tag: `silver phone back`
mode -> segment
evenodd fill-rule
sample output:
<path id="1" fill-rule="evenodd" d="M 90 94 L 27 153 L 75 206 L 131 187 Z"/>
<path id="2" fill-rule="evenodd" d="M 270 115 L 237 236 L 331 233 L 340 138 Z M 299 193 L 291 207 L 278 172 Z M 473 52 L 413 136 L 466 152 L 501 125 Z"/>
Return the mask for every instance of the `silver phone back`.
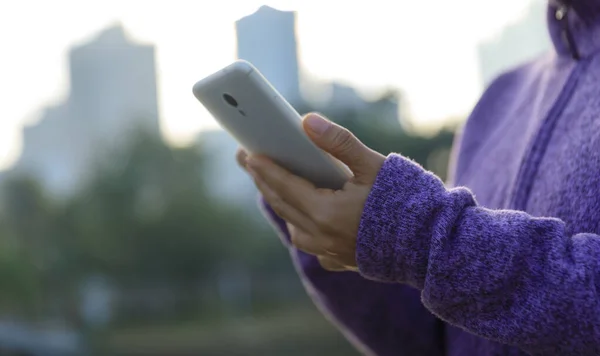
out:
<path id="1" fill-rule="evenodd" d="M 283 167 L 295 174 L 305 178 L 320 188 L 341 189 L 351 176 L 346 167 L 313 144 L 303 131 L 301 117 L 296 111 L 270 84 L 255 67 L 245 61 L 239 60 L 195 84 L 193 90 L 195 96 L 224 128 L 249 152 L 267 156 Z M 234 98 L 237 105 L 233 105 L 225 99 L 224 94 Z"/>

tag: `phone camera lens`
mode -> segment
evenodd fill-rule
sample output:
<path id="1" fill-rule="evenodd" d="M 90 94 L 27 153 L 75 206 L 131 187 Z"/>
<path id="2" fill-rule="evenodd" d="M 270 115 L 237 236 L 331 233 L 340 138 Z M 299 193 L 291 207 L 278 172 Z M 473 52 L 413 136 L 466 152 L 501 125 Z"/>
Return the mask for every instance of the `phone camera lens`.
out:
<path id="1" fill-rule="evenodd" d="M 226 102 L 233 107 L 237 107 L 238 105 L 238 103 L 235 98 L 234 98 L 230 95 L 226 93 L 222 95 L 224 96 L 223 97 Z"/>

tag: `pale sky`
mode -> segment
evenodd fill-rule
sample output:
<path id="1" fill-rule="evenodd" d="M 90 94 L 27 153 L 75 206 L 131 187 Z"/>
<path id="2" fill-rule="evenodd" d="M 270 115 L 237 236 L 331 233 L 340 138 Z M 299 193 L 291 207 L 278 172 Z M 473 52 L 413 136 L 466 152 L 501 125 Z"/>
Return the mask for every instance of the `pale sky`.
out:
<path id="1" fill-rule="evenodd" d="M 303 70 L 313 76 L 325 79 L 336 79 L 365 88 L 383 86 L 400 87 L 407 96 L 413 116 L 424 123 L 468 113 L 481 91 L 476 49 L 478 43 L 495 35 L 505 26 L 522 16 L 530 1 L 518 0 L 374 0 L 367 1 L 315 0 L 294 1 L 290 0 L 171 0 L 167 1 L 117 0 L 20 0 L 1 2 L 0 12 L 0 168 L 7 167 L 17 158 L 21 148 L 21 130 L 24 124 L 35 122 L 44 106 L 60 101 L 68 94 L 67 53 L 70 46 L 86 40 L 115 21 L 121 21 L 133 39 L 156 45 L 161 123 L 165 138 L 176 144 L 184 144 L 196 136 L 200 129 L 215 127 L 215 123 L 191 94 L 191 87 L 198 80 L 232 61 L 235 55 L 234 21 L 265 4 L 284 10 L 297 10 L 300 59 Z"/>

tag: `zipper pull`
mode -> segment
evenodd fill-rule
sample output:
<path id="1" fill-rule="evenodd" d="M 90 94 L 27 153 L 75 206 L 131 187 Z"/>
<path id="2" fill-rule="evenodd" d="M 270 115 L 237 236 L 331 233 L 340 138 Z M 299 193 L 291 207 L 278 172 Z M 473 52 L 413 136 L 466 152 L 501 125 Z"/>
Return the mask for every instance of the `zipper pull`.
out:
<path id="1" fill-rule="evenodd" d="M 557 9 L 555 13 L 555 17 L 561 25 L 562 29 L 562 33 L 563 39 L 568 49 L 571 54 L 573 59 L 578 60 L 581 58 L 574 38 L 568 21 L 568 15 L 571 9 L 569 4 L 561 3 Z"/>

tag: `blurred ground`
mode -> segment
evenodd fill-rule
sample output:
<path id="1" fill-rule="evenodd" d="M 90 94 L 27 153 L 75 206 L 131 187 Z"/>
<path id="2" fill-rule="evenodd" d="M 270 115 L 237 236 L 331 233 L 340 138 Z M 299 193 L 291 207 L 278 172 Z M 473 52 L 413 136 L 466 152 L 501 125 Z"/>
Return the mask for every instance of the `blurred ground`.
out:
<path id="1" fill-rule="evenodd" d="M 332 328 L 329 322 L 314 308 L 304 308 L 268 314 L 255 318 L 246 318 L 224 323 L 207 324 L 201 323 L 187 323 L 176 325 L 163 325 L 155 327 L 144 327 L 117 329 L 110 332 L 108 347 L 111 354 L 121 356 L 146 355 L 171 355 L 175 356 L 200 355 L 287 355 L 291 356 L 300 355 L 359 355 L 338 331 Z"/>

